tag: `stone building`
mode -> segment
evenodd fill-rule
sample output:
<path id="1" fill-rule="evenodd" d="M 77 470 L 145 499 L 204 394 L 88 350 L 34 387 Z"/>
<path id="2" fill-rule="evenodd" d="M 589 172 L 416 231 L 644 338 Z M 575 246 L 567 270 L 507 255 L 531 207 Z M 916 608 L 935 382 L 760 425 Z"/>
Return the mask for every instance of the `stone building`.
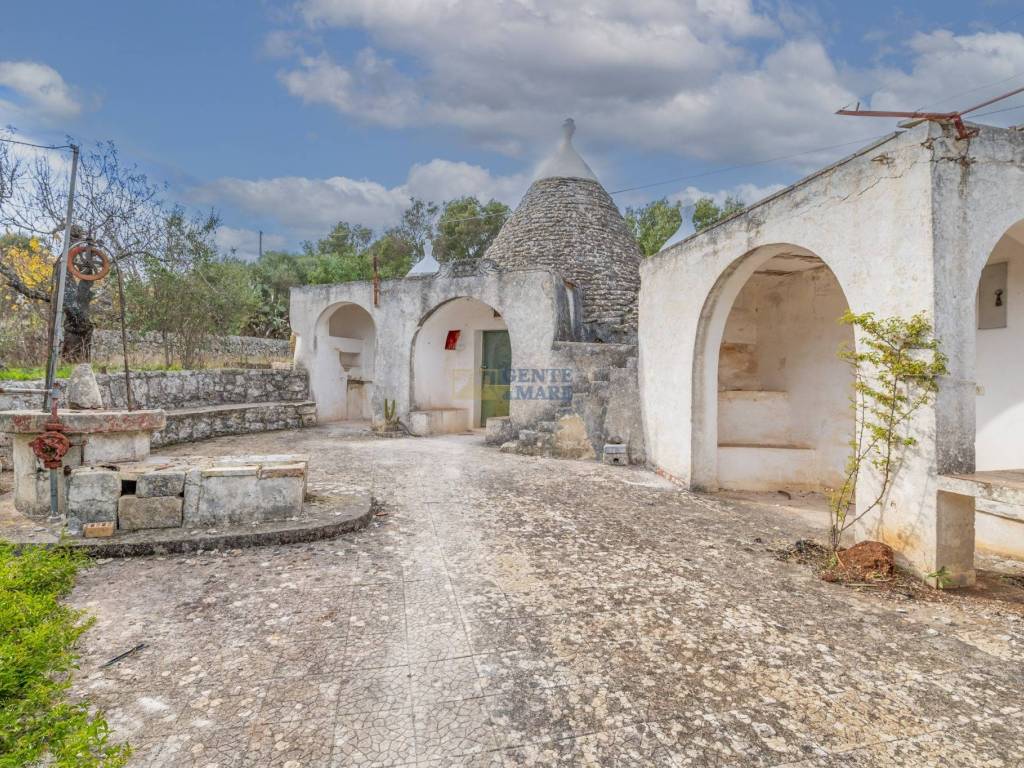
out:
<path id="1" fill-rule="evenodd" d="M 636 372 L 636 328 L 640 251 L 614 203 L 572 145 L 573 123 L 567 120 L 561 145 L 545 165 L 480 262 L 435 264 L 430 254 L 403 279 L 381 281 L 376 299 L 372 282 L 293 288 L 290 317 L 296 340 L 295 363 L 308 371 L 320 421 L 383 418 L 385 400 L 395 402 L 398 416 L 412 433 L 425 435 L 489 427 L 491 440 L 505 444 L 505 450 L 581 457 L 598 455 L 609 439 L 626 445 L 633 462 L 644 461 Z"/>
<path id="2" fill-rule="evenodd" d="M 486 253 L 486 257 L 503 269 L 517 269 L 542 266 L 555 270 L 564 278 L 572 307 L 580 306 L 582 336 L 588 341 L 633 343 L 636 337 L 636 313 L 641 253 L 635 239 L 627 229 L 617 207 L 589 167 L 571 145 L 574 123 L 567 119 L 563 141 L 556 154 L 543 167 L 518 207 L 505 224 Z"/>
<path id="3" fill-rule="evenodd" d="M 644 262 L 639 309 L 640 381 L 649 460 L 663 472 L 697 489 L 770 490 L 831 488 L 840 483 L 854 425 L 849 405 L 852 371 L 835 356 L 839 345 L 861 343 L 838 319 L 846 309 L 885 318 L 925 312 L 949 362 L 934 402 L 917 413 L 910 428 L 917 444 L 905 452 L 885 502 L 858 522 L 851 539 L 879 539 L 892 545 L 904 561 L 922 575 L 941 573 L 956 585 L 972 583 L 974 545 L 1003 555 L 1024 557 L 1024 348 L 1024 132 L 980 126 L 973 138 L 959 139 L 951 126 L 926 123 L 886 137 Z M 857 507 L 865 510 L 879 490 L 879 479 L 866 472 L 857 485 Z"/>

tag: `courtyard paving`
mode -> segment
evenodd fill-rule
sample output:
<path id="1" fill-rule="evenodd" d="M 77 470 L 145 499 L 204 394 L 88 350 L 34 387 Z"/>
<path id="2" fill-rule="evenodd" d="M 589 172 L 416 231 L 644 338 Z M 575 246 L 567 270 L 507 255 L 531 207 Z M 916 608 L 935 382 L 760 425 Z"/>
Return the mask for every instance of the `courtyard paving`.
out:
<path id="1" fill-rule="evenodd" d="M 129 766 L 194 767 L 463 766 L 477 768 L 532 766 L 1018 766 L 1024 764 L 1024 625 L 1018 612 L 998 604 L 954 599 L 934 603 L 823 583 L 807 568 L 777 561 L 770 550 L 808 533 L 808 519 L 753 504 L 691 495 L 642 470 L 499 454 L 476 436 L 381 441 L 327 426 L 303 431 L 220 439 L 166 453 L 309 452 L 314 484 L 370 487 L 382 510 L 367 530 L 331 541 L 199 555 L 105 561 L 83 575 L 72 601 L 98 618 L 87 634 L 77 690 L 105 710 L 116 735 L 136 748 Z M 101 663 L 144 642 L 144 648 L 105 668 Z"/>

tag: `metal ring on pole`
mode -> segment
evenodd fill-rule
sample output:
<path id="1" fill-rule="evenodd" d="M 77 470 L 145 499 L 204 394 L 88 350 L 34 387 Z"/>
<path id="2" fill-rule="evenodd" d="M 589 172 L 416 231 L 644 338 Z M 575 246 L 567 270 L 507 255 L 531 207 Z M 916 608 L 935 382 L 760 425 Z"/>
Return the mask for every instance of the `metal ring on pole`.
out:
<path id="1" fill-rule="evenodd" d="M 109 256 L 97 246 L 87 243 L 75 245 L 68 253 L 67 268 L 77 279 L 90 282 L 100 280 L 109 273 L 111 265 Z M 90 253 L 99 257 L 101 264 L 98 272 L 92 273 L 83 272 L 75 263 L 75 258 L 84 253 Z"/>

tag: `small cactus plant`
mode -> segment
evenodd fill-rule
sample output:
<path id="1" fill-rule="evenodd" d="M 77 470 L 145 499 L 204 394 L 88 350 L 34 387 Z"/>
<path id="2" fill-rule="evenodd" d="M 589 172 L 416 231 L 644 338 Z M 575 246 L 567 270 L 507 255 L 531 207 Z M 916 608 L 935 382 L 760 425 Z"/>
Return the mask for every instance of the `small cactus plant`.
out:
<path id="1" fill-rule="evenodd" d="M 397 401 L 385 398 L 383 403 L 384 417 L 385 424 L 390 428 L 392 428 L 397 425 L 398 421 L 397 414 Z"/>

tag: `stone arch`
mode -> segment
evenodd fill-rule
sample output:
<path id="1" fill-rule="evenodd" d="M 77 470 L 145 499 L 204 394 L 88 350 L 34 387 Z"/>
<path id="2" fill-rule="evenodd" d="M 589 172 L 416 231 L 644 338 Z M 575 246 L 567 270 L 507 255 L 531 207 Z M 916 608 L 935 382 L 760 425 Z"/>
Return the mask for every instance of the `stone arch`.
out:
<path id="1" fill-rule="evenodd" d="M 1024 469 L 1024 442 L 1019 438 L 1024 430 L 1024 362 L 1020 352 L 1024 344 L 1024 218 L 1008 227 L 994 243 L 984 263 L 976 271 L 973 377 L 975 384 L 975 469 L 980 472 Z M 977 499 L 976 540 L 981 548 L 1018 558 L 1024 549 L 1024 523 L 1006 514 L 999 504 Z"/>
<path id="2" fill-rule="evenodd" d="M 849 367 L 835 356 L 840 346 L 854 344 L 853 330 L 837 321 L 850 306 L 839 280 L 828 264 L 814 252 L 794 244 L 780 243 L 758 246 L 731 263 L 718 278 L 704 301 L 698 323 L 693 364 L 691 455 L 691 486 L 706 489 L 778 490 L 782 489 L 821 490 L 840 481 L 854 421 L 848 405 L 853 379 Z"/>
<path id="3" fill-rule="evenodd" d="M 376 325 L 370 311 L 359 303 L 348 301 L 332 303 L 320 313 L 314 328 L 314 353 L 316 361 L 310 383 L 318 405 L 318 416 L 323 421 L 373 419 L 372 406 L 376 359 Z"/>
<path id="4" fill-rule="evenodd" d="M 507 385 L 515 360 L 516 340 L 514 332 L 503 314 L 492 304 L 474 296 L 454 296 L 443 300 L 424 313 L 411 340 L 410 355 L 410 419 L 415 433 L 432 434 L 443 432 L 458 432 L 482 426 L 488 415 L 508 415 L 510 403 L 506 397 L 501 413 L 492 413 L 492 399 L 500 394 L 497 383 Z M 495 343 L 502 344 L 501 339 L 490 335 L 503 333 L 507 337 L 509 372 L 482 372 L 486 349 L 493 350 Z M 453 342 L 455 348 L 445 348 L 452 333 L 457 335 Z M 424 429 L 418 423 L 428 424 Z"/>

